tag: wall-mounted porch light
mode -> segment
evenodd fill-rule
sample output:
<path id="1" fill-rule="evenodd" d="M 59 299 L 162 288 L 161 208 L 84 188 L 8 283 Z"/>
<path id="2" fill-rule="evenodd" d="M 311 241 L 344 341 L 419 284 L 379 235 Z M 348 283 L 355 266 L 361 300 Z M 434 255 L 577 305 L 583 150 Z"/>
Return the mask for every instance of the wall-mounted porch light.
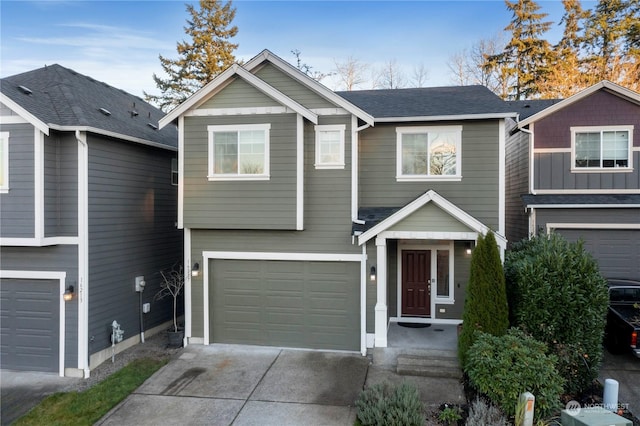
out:
<path id="1" fill-rule="evenodd" d="M 472 242 L 470 241 L 469 240 L 466 244 L 466 254 L 468 255 L 472 254 Z"/>
<path id="2" fill-rule="evenodd" d="M 195 263 L 194 264 L 191 272 L 193 277 L 197 277 L 199 274 L 199 263 L 197 262 Z"/>
<path id="3" fill-rule="evenodd" d="M 66 301 L 70 301 L 73 299 L 74 293 L 74 287 L 73 285 L 69 285 L 65 290 L 63 294 L 63 300 Z"/>
<path id="4" fill-rule="evenodd" d="M 370 270 L 370 279 L 371 281 L 375 281 L 376 279 L 376 270 L 375 266 L 372 266 Z"/>

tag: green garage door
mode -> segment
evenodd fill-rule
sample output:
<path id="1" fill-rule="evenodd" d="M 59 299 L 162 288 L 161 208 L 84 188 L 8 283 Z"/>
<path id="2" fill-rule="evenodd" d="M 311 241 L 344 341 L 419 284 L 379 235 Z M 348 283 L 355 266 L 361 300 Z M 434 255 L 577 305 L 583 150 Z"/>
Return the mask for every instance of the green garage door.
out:
<path id="1" fill-rule="evenodd" d="M 0 298 L 1 326 L 0 345 L 1 349 L 0 364 L 1 368 L 6 369 L 29 371 L 59 372 L 59 364 L 59 280 L 3 279 L 0 282 Z"/>
<path id="2" fill-rule="evenodd" d="M 340 262 L 249 260 L 212 260 L 210 278 L 210 341 L 217 343 L 231 343 L 304 348 L 355 350 L 360 349 L 360 262 Z"/>
<path id="3" fill-rule="evenodd" d="M 571 241 L 576 241 L 581 237 L 584 241 L 586 250 L 593 254 L 598 262 L 600 271 L 605 278 L 640 279 L 640 230 L 573 230 L 561 229 L 557 231 Z"/>

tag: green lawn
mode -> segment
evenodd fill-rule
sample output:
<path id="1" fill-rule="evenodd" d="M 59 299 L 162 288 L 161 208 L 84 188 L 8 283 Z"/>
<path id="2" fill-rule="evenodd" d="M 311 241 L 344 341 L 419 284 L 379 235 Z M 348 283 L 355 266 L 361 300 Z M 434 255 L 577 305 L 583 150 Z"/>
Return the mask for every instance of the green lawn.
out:
<path id="1" fill-rule="evenodd" d="M 76 392 L 58 393 L 50 395 L 14 424 L 19 426 L 24 425 L 92 425 L 137 388 L 156 371 L 168 362 L 168 359 L 162 360 L 144 358 L 133 361 L 129 364 L 103 381 L 83 392 Z"/>

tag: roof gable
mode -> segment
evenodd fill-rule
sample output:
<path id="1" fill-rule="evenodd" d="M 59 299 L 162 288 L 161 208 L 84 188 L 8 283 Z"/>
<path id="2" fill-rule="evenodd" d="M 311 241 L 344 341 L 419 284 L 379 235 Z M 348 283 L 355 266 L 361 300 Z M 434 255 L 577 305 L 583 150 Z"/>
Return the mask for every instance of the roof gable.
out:
<path id="1" fill-rule="evenodd" d="M 61 130 L 83 130 L 151 145 L 173 148 L 177 148 L 177 130 L 173 127 L 158 132 L 157 122 L 164 115 L 162 111 L 147 103 L 140 98 L 64 67 L 56 64 L 1 79 L 2 102 L 42 131 L 48 133 L 49 128 Z"/>
<path id="2" fill-rule="evenodd" d="M 640 105 L 640 94 L 608 81 L 605 80 L 598 83 L 548 107 L 536 113 L 529 116 L 517 124 L 520 129 L 531 124 L 579 101 L 582 100 L 598 91 L 603 90 L 627 100 Z"/>
<path id="3" fill-rule="evenodd" d="M 456 221 L 470 229 L 474 233 L 485 234 L 489 231 L 488 227 L 431 189 L 419 197 L 359 236 L 358 241 L 359 245 L 362 245 L 382 232 L 389 230 L 415 213 L 428 203 L 433 203 L 445 213 L 453 217 Z M 504 248 L 506 245 L 506 239 L 499 234 L 495 234 L 498 244 Z"/>

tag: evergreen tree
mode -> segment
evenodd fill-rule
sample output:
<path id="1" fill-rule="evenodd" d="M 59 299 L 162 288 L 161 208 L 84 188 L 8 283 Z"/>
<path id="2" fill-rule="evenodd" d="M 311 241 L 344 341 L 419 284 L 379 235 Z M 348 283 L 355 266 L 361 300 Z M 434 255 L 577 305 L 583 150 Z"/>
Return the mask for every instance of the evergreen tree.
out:
<path id="1" fill-rule="evenodd" d="M 480 235 L 471 259 L 470 276 L 463 313 L 463 320 L 462 329 L 458 341 L 458 351 L 461 364 L 464 368 L 466 362 L 468 350 L 475 341 L 476 330 L 498 336 L 504 335 L 509 327 L 509 316 L 504 274 L 498 247 L 493 232 L 489 231 L 484 237 Z"/>
<path id="2" fill-rule="evenodd" d="M 539 93 L 538 83 L 545 79 L 553 62 L 553 51 L 548 41 L 541 37 L 549 30 L 552 22 L 542 22 L 548 14 L 539 12 L 540 6 L 532 0 L 517 0 L 513 2 L 505 0 L 508 9 L 512 11 L 513 15 L 512 22 L 504 29 L 512 34 L 512 38 L 501 53 L 487 57 L 486 68 L 491 69 L 504 67 L 504 77 L 510 80 L 510 92 L 508 98 L 518 100 L 533 97 Z"/>
<path id="3" fill-rule="evenodd" d="M 193 4 L 187 4 L 186 9 L 190 16 L 184 29 L 190 41 L 177 42 L 178 59 L 172 59 L 159 56 L 162 68 L 167 77 L 165 80 L 154 73 L 153 78 L 161 94 L 155 95 L 145 93 L 145 99 L 158 105 L 165 111 L 178 105 L 196 91 L 212 80 L 215 76 L 234 63 L 235 59 L 233 52 L 238 46 L 230 41 L 237 33 L 239 29 L 235 26 L 230 26 L 236 12 L 231 1 L 223 4 L 220 0 L 199 0 L 199 10 Z"/>

